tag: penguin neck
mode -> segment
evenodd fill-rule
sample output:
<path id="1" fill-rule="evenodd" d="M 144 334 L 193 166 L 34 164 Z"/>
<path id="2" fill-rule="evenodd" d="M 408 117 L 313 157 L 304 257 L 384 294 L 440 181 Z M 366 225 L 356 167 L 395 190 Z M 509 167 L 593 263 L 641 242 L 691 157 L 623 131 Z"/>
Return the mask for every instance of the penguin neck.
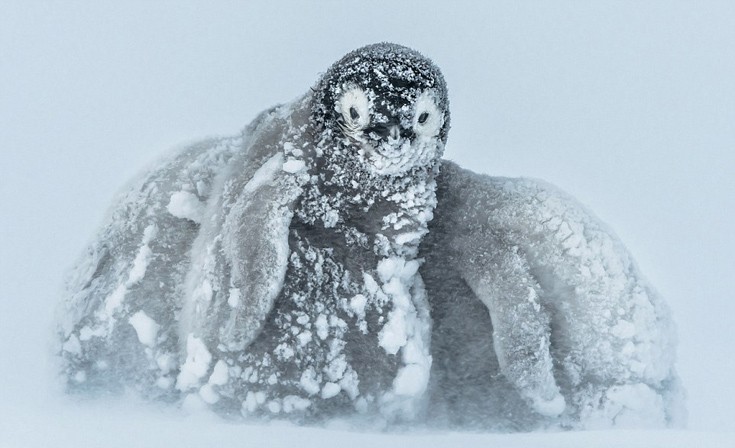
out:
<path id="1" fill-rule="evenodd" d="M 428 223 L 433 216 L 433 210 L 436 205 L 436 181 L 437 166 L 419 167 L 399 176 L 384 176 L 373 173 L 366 169 L 356 155 L 352 155 L 342 147 L 335 151 L 324 151 L 312 160 L 311 179 L 305 186 L 303 196 L 295 211 L 295 219 L 322 235 L 330 235 L 330 242 L 369 251 L 380 257 L 398 256 L 408 260 L 417 257 L 419 241 L 428 231 Z"/>

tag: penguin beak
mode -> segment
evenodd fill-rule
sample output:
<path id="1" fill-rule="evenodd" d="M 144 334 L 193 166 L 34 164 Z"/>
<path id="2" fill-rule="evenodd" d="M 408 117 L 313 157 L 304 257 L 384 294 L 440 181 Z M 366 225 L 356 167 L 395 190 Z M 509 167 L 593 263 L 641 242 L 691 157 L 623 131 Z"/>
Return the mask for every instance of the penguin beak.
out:
<path id="1" fill-rule="evenodd" d="M 385 123 L 378 123 L 364 130 L 366 134 L 376 139 L 381 140 L 391 145 L 395 145 L 402 139 L 411 140 L 414 135 L 413 130 L 402 128 L 399 121 L 397 119 L 393 119 Z"/>
<path id="2" fill-rule="evenodd" d="M 397 141 L 400 137 L 401 132 L 400 131 L 400 126 L 396 124 L 389 126 L 388 131 L 388 140 L 389 142 L 393 142 Z"/>

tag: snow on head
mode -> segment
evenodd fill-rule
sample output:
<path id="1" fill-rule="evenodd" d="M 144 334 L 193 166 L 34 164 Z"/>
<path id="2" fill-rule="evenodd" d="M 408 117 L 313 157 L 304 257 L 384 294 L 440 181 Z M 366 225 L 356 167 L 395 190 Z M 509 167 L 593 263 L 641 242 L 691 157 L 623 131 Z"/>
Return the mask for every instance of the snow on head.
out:
<path id="1" fill-rule="evenodd" d="M 384 43 L 367 46 L 348 54 L 329 69 L 315 89 L 314 116 L 319 125 L 335 130 L 343 139 L 352 155 L 358 159 L 366 170 L 381 175 L 401 175 L 415 168 L 434 165 L 442 154 L 449 126 L 449 114 L 446 87 L 441 73 L 432 62 L 413 50 L 398 45 Z"/>

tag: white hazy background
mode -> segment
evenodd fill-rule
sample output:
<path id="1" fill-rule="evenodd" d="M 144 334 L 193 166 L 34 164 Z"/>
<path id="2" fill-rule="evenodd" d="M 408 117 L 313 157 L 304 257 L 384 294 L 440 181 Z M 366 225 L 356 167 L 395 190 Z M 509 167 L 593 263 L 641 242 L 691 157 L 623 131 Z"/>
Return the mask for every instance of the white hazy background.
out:
<path id="1" fill-rule="evenodd" d="M 452 124 L 446 156 L 475 171 L 496 175 L 542 177 L 574 195 L 613 228 L 632 251 L 642 269 L 671 305 L 679 330 L 679 371 L 689 392 L 690 430 L 674 435 L 651 434 L 673 444 L 685 434 L 709 447 L 707 440 L 735 440 L 716 436 L 735 427 L 735 122 L 735 2 L 692 1 L 526 2 L 399 1 L 127 2 L 37 2 L 0 0 L 0 446 L 157 446 L 243 442 L 254 433 L 304 447 L 315 430 L 258 428 L 191 419 L 143 405 L 71 404 L 54 390 L 49 344 L 54 308 L 60 297 L 61 278 L 95 232 L 116 190 L 167 150 L 207 136 L 235 134 L 263 108 L 301 96 L 330 64 L 347 52 L 370 42 L 391 41 L 408 45 L 431 57 L 443 71 L 450 90 Z M 425 446 L 463 444 L 586 446 L 598 437 L 631 446 L 646 446 L 646 435 L 610 433 L 547 437 L 486 435 L 400 438 L 322 431 L 318 437 L 372 446 L 390 440 L 398 446 L 414 440 Z"/>

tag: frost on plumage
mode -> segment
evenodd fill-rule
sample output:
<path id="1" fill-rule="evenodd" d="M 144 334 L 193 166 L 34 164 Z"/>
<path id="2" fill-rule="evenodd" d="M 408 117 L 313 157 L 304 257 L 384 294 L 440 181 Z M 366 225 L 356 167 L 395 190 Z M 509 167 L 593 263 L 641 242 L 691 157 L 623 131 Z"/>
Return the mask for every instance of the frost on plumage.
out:
<path id="1" fill-rule="evenodd" d="M 236 137 L 205 141 L 170 156 L 123 191 L 95 240 L 69 277 L 60 319 L 60 351 L 70 392 L 138 391 L 146 397 L 180 402 L 187 408 L 207 407 L 223 415 L 313 421 L 358 415 L 387 422 L 416 421 L 507 430 L 557 426 L 590 428 L 643 421 L 651 425 L 674 423 L 681 396 L 674 369 L 672 330 L 667 308 L 641 276 L 620 242 L 583 208 L 551 187 L 535 181 L 482 177 L 441 159 L 449 127 L 448 100 L 443 78 L 432 62 L 412 50 L 392 44 L 376 44 L 352 52 L 333 65 L 303 97 L 263 112 Z"/>
<path id="2" fill-rule="evenodd" d="M 674 370 L 675 336 L 669 309 L 641 274 L 627 251 L 611 231 L 573 199 L 540 180 L 483 177 L 445 161 L 437 184 L 438 207 L 427 238 L 421 243 L 426 260 L 421 271 L 432 297 L 434 330 L 431 349 L 435 359 L 445 359 L 432 371 L 436 401 L 445 403 L 452 410 L 458 407 L 475 410 L 456 419 L 459 424 L 482 426 L 525 429 L 553 424 L 576 428 L 625 427 L 635 420 L 648 427 L 681 424 L 684 416 L 681 386 Z M 468 353 L 454 353 L 461 340 L 475 345 Z M 476 314 L 482 308 L 489 310 L 489 315 Z M 497 408 L 495 399 L 504 402 L 503 409 Z M 463 376 L 462 385 L 452 378 Z"/>

